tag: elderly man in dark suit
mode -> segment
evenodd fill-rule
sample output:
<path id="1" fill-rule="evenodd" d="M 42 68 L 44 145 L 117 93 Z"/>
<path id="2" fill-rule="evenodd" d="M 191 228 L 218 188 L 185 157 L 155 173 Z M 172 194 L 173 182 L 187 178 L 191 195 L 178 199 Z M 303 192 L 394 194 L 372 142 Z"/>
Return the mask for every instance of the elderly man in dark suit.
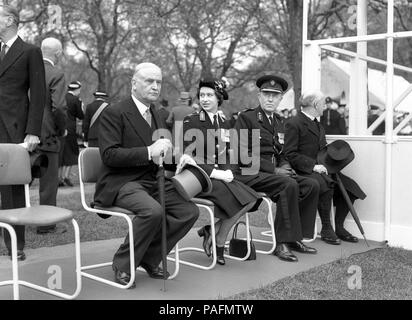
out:
<path id="1" fill-rule="evenodd" d="M 48 167 L 46 172 L 40 179 L 39 193 L 41 205 L 47 205 L 56 206 L 56 199 L 59 179 L 58 175 L 59 163 L 59 154 L 61 146 L 59 137 L 66 135 L 66 127 L 67 109 L 65 96 L 66 92 L 66 84 L 64 74 L 56 67 L 62 55 L 63 51 L 61 42 L 54 38 L 47 38 L 42 41 L 41 47 L 45 67 L 46 81 L 46 102 L 44 112 L 41 136 L 41 141 L 38 147 L 40 153 L 46 155 L 48 159 Z M 57 231 L 56 225 L 37 227 L 37 234 L 56 233 Z M 63 227 L 59 232 L 64 232 L 67 230 Z"/>
<path id="2" fill-rule="evenodd" d="M 339 245 L 341 240 L 349 242 L 356 242 L 359 240 L 349 233 L 344 227 L 344 222 L 349 210 L 348 206 L 344 200 L 339 188 L 335 188 L 334 176 L 328 174 L 327 168 L 318 162 L 318 152 L 326 146 L 325 130 L 319 122 L 319 118 L 322 114 L 325 108 L 325 98 L 323 94 L 317 91 L 313 92 L 304 93 L 300 99 L 301 113 L 287 122 L 285 128 L 285 140 L 284 151 L 292 166 L 298 174 L 310 177 L 317 180 L 320 186 L 320 194 L 318 208 L 319 214 L 322 222 L 321 239 L 329 244 Z M 340 176 L 352 202 L 356 199 L 364 199 L 366 196 L 357 183 L 348 177 L 340 173 Z M 330 214 L 332 197 L 336 206 L 335 225 L 335 232 L 333 229 L 330 219 Z"/>
<path id="3" fill-rule="evenodd" d="M 167 156 L 173 147 L 169 139 L 161 138 L 153 142 L 154 133 L 158 129 L 165 128 L 165 124 L 161 120 L 153 104 L 159 98 L 162 81 L 162 73 L 159 67 L 151 63 L 141 63 L 136 68 L 132 81 L 132 93 L 130 97 L 116 105 L 110 105 L 101 114 L 100 123 L 99 146 L 104 166 L 96 186 L 95 203 L 105 206 L 116 206 L 130 210 L 135 214 L 133 221 L 135 264 L 144 268 L 150 277 L 160 279 L 164 276 L 162 269 L 158 266 L 161 260 L 161 229 L 162 209 L 159 203 L 159 196 L 156 182 L 157 164 L 160 156 Z M 166 179 L 165 186 L 165 199 L 167 226 L 167 253 L 171 250 L 180 239 L 191 229 L 199 214 L 198 208 L 191 202 L 186 201 L 178 194 L 170 180 Z M 129 242 L 127 237 L 114 256 L 113 265 L 116 281 L 122 284 L 127 284 L 130 280 Z M 180 165 L 194 160 L 187 156 L 183 156 Z"/>
<path id="4" fill-rule="evenodd" d="M 1 42 L 0 59 L 0 143 L 20 143 L 25 142 L 28 150 L 33 151 L 40 142 L 41 129 L 45 99 L 45 73 L 41 49 L 26 43 L 17 35 L 19 20 L 19 12 L 13 7 L 6 5 L 0 5 L 0 38 Z M 1 188 L 2 209 L 25 207 L 24 190 L 23 186 L 7 186 Z M 24 260 L 25 226 L 15 226 L 17 237 L 18 256 L 19 260 Z M 10 255 L 11 245 L 9 233 L 4 232 L 5 243 Z"/>
<path id="5" fill-rule="evenodd" d="M 259 90 L 258 96 L 259 102 L 259 107 L 248 109 L 240 113 L 235 125 L 240 141 L 240 152 L 245 151 L 251 156 L 256 143 L 260 144 L 259 165 L 258 172 L 251 174 L 241 174 L 235 175 L 238 179 L 255 190 L 261 192 L 265 192 L 277 205 L 277 212 L 275 220 L 275 230 L 277 245 L 274 253 L 279 259 L 292 262 L 299 260 L 290 250 L 302 253 L 316 254 L 316 249 L 309 247 L 302 243 L 302 238 L 312 238 L 314 229 L 319 191 L 319 186 L 315 180 L 296 175 L 286 160 L 282 151 L 283 133 L 281 129 L 281 118 L 275 112 L 282 98 L 283 94 L 288 88 L 288 83 L 283 79 L 274 75 L 264 75 L 255 82 Z M 259 141 L 253 141 L 253 130 L 259 130 Z M 242 131 L 247 131 L 247 140 L 242 141 Z M 248 164 L 241 163 L 242 169 L 248 168 Z"/>
<path id="6" fill-rule="evenodd" d="M 91 103 L 86 106 L 85 114 L 83 121 L 83 137 L 84 143 L 86 147 L 98 147 L 98 137 L 99 133 L 98 129 L 99 123 L 99 117 L 104 108 L 108 106 L 107 99 L 109 95 L 105 92 L 101 91 L 97 91 L 93 94 L 96 99 Z"/>

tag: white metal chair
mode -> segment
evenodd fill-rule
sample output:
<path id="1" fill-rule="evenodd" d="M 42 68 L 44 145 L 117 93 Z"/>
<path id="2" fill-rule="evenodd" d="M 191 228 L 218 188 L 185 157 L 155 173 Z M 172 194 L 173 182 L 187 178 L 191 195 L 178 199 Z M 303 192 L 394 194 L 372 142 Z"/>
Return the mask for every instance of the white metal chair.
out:
<path id="1" fill-rule="evenodd" d="M 72 211 L 62 208 L 52 206 L 40 205 L 31 207 L 30 203 L 29 184 L 32 181 L 30 159 L 29 154 L 25 148 L 16 144 L 0 144 L 0 185 L 24 185 L 26 207 L 21 208 L 4 210 L 0 210 L 0 227 L 4 228 L 9 232 L 11 239 L 12 279 L 0 282 L 0 286 L 13 285 L 13 297 L 16 301 L 20 298 L 19 289 L 20 285 L 25 286 L 55 296 L 66 299 L 73 299 L 77 297 L 82 287 L 80 269 L 81 264 L 80 257 L 80 243 L 79 228 L 77 222 L 74 220 Z M 74 227 L 75 243 L 75 262 L 76 288 L 73 294 L 68 294 L 25 281 L 19 279 L 17 255 L 17 237 L 12 225 L 18 225 L 33 226 L 37 227 L 55 224 L 70 221 Z"/>
<path id="2" fill-rule="evenodd" d="M 131 211 L 117 207 L 91 207 L 87 204 L 85 194 L 85 183 L 96 183 L 102 166 L 102 162 L 99 150 L 99 148 L 86 148 L 79 153 L 79 176 L 82 207 L 88 212 L 120 217 L 126 220 L 128 227 L 130 254 L 130 282 L 126 285 L 122 285 L 110 280 L 85 272 L 88 270 L 104 267 L 111 266 L 113 262 L 107 262 L 91 265 L 86 265 L 81 267 L 81 275 L 90 279 L 110 285 L 119 288 L 126 289 L 132 286 L 134 282 L 136 269 L 134 257 L 134 243 L 132 219 L 129 216 L 134 214 Z M 179 269 L 179 252 L 177 249 L 175 260 L 175 272 L 167 279 L 173 279 L 178 275 Z M 140 267 L 138 271 L 143 271 Z M 177 244 L 175 248 L 179 248 Z M 169 260 L 173 259 L 168 257 Z"/>

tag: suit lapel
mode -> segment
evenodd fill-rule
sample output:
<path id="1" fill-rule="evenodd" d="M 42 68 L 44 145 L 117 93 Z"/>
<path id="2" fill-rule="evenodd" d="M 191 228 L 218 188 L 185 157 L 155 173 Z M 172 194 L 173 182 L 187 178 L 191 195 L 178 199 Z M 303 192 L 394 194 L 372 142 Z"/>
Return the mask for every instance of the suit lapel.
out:
<path id="1" fill-rule="evenodd" d="M 256 116 L 260 124 L 273 135 L 274 133 L 274 127 L 270 123 L 267 116 L 261 107 L 260 105 L 256 110 Z M 261 117 L 259 116 L 259 112 L 261 113 Z"/>
<path id="2" fill-rule="evenodd" d="M 3 60 L 0 64 L 0 76 L 2 76 L 5 71 L 23 54 L 24 50 L 23 51 L 24 42 L 18 37 L 11 47 L 9 49 Z"/>
<path id="3" fill-rule="evenodd" d="M 311 120 L 305 115 L 304 114 L 300 114 L 300 116 L 303 120 L 303 124 L 308 128 L 308 130 L 312 132 L 315 136 L 319 138 L 320 134 L 320 133 L 317 128 L 315 122 Z"/>
<path id="4" fill-rule="evenodd" d="M 127 102 L 127 106 L 125 114 L 132 128 L 133 128 L 137 135 L 141 137 L 147 146 L 152 145 L 152 133 L 151 129 L 146 121 L 140 113 L 131 96 Z"/>

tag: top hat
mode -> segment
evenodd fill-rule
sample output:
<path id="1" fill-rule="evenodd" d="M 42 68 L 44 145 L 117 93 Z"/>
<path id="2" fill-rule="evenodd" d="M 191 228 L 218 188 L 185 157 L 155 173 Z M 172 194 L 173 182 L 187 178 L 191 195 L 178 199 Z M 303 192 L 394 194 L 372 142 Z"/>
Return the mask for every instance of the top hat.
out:
<path id="1" fill-rule="evenodd" d="M 171 179 L 176 189 L 181 196 L 187 201 L 193 198 L 198 194 L 202 192 L 207 193 L 211 192 L 212 188 L 212 183 L 209 177 L 205 171 L 196 165 L 186 164 L 180 173 L 176 175 Z"/>
<path id="2" fill-rule="evenodd" d="M 222 96 L 223 100 L 228 100 L 229 96 L 226 90 L 225 90 L 227 86 L 225 82 L 224 81 L 211 78 L 205 78 L 200 80 L 198 89 L 198 93 L 202 87 L 208 87 L 212 89 L 216 92 L 220 94 Z"/>
<path id="3" fill-rule="evenodd" d="M 108 94 L 105 92 L 100 91 L 96 91 L 96 92 L 92 94 L 97 98 L 108 98 Z"/>
<path id="4" fill-rule="evenodd" d="M 259 91 L 267 92 L 271 92 L 284 93 L 288 88 L 288 82 L 284 79 L 280 77 L 273 75 L 265 75 L 259 78 L 258 78 L 256 82 L 256 86 L 261 90 Z"/>
<path id="5" fill-rule="evenodd" d="M 68 86 L 68 88 L 73 90 L 81 88 L 81 83 L 78 81 L 72 81 Z"/>
<path id="6" fill-rule="evenodd" d="M 32 178 L 41 178 L 46 173 L 48 166 L 48 159 L 47 155 L 36 152 L 32 152 L 34 153 L 30 153 L 30 157 L 31 171 Z"/>
<path id="7" fill-rule="evenodd" d="M 353 151 L 350 146 L 346 141 L 342 140 L 336 140 L 329 144 L 325 147 L 319 151 L 317 159 L 319 163 L 324 165 L 327 169 L 329 173 L 336 173 L 340 171 L 349 164 L 353 160 L 355 156 Z"/>

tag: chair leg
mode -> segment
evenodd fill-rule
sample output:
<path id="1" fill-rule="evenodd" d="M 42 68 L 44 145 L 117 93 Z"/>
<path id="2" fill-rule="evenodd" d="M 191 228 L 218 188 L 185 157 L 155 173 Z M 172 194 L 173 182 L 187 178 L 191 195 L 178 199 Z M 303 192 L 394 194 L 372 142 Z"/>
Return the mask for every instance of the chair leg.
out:
<path id="1" fill-rule="evenodd" d="M 274 226 L 274 219 L 272 207 L 272 203 L 271 199 L 267 197 L 263 197 L 263 200 L 267 203 L 268 209 L 268 220 L 270 228 L 270 230 L 261 232 L 261 235 L 269 237 L 273 238 L 272 239 L 272 241 L 265 240 L 259 239 L 255 239 L 252 241 L 261 243 L 272 244 L 271 248 L 268 250 L 256 250 L 257 253 L 266 254 L 268 255 L 273 253 L 276 247 L 276 238 Z"/>
<path id="2" fill-rule="evenodd" d="M 216 246 L 215 227 L 214 218 L 214 214 L 213 209 L 209 206 L 204 205 L 200 204 L 196 204 L 198 207 L 206 209 L 209 214 L 211 225 L 212 248 L 212 252 L 213 258 L 212 263 L 206 266 L 185 260 L 179 258 L 180 253 L 185 252 L 191 251 L 200 252 L 204 253 L 204 250 L 200 248 L 194 247 L 188 247 L 180 248 L 176 247 L 175 251 L 178 252 L 175 258 L 170 257 L 168 259 L 177 263 L 182 264 L 203 270 L 209 270 L 213 269 L 216 265 L 217 259 Z"/>
<path id="3" fill-rule="evenodd" d="M 13 296 L 14 300 L 19 300 L 19 284 L 42 292 L 62 298 L 67 299 L 72 299 L 76 298 L 79 294 L 82 286 L 81 279 L 80 269 L 81 265 L 80 254 L 80 237 L 79 228 L 77 222 L 72 218 L 72 223 L 74 228 L 75 238 L 75 248 L 76 270 L 75 269 L 76 276 L 76 287 L 75 292 L 71 295 L 64 293 L 59 292 L 36 284 L 18 279 L 17 249 L 17 238 L 14 229 L 10 225 L 6 224 L 0 223 L 0 227 L 6 228 L 10 233 L 12 249 L 12 258 L 13 280 L 9 281 L 1 282 L 0 286 L 2 285 L 13 284 Z"/>
<path id="4" fill-rule="evenodd" d="M 126 285 L 122 285 L 114 281 L 105 279 L 106 278 L 100 277 L 84 271 L 104 267 L 111 266 L 113 262 L 109 262 L 91 265 L 83 266 L 81 268 L 81 275 L 87 278 L 112 286 L 123 289 L 127 289 L 132 286 L 135 280 L 136 269 L 135 265 L 134 252 L 134 246 L 133 248 L 134 241 L 132 221 L 128 215 L 124 214 L 118 214 L 116 215 L 122 217 L 127 220 L 129 235 L 129 242 L 130 248 L 129 252 L 130 256 L 130 282 Z M 98 213 L 104 213 L 104 211 L 100 211 L 94 210 Z"/>

